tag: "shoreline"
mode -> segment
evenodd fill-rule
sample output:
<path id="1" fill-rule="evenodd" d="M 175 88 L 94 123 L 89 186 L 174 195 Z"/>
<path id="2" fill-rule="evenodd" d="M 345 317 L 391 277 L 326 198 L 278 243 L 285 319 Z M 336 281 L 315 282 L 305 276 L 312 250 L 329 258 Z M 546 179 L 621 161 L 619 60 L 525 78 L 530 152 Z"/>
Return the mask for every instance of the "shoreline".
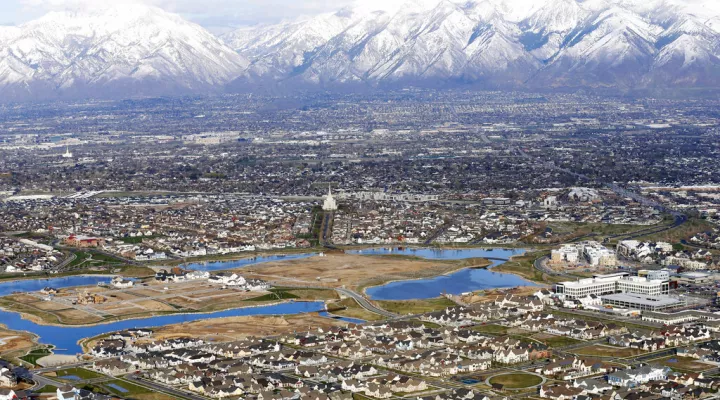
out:
<path id="1" fill-rule="evenodd" d="M 74 325 L 50 323 L 46 323 L 45 321 L 39 322 L 35 319 L 37 316 L 23 312 L 10 310 L 0 307 L 0 310 L 10 313 L 19 314 L 22 319 L 33 323 L 37 325 L 43 326 L 73 329 L 79 329 L 105 325 L 109 325 L 115 323 L 127 321 L 152 319 L 157 317 L 170 316 L 193 315 L 205 315 L 234 310 L 250 309 L 254 308 L 275 306 L 290 303 L 312 303 L 321 301 L 307 300 L 287 300 L 283 301 L 278 301 L 271 303 L 256 305 L 250 305 L 242 307 L 233 307 L 221 310 L 205 312 L 182 312 L 153 315 L 142 317 L 128 318 L 105 322 L 101 322 L 79 325 Z M 19 330 L 8 328 L 9 330 L 21 332 Z M 283 314 L 266 314 L 269 315 L 285 315 Z M 33 317 L 28 319 L 28 316 Z"/>
<path id="2" fill-rule="evenodd" d="M 507 261 L 494 265 L 492 260 L 481 258 L 490 263 L 488 265 L 482 266 L 473 266 L 461 267 L 435 276 L 419 278 L 398 280 L 392 280 L 378 285 L 368 286 L 363 288 L 361 294 L 369 300 L 372 301 L 389 301 L 385 300 L 373 299 L 369 297 L 366 291 L 372 288 L 385 286 L 397 282 L 406 282 L 419 281 L 428 279 L 432 279 L 444 276 L 448 276 L 467 269 L 484 269 L 491 270 L 508 262 L 513 261 L 513 258 L 519 256 L 523 256 L 528 253 L 526 252 L 519 255 L 514 255 Z M 501 271 L 500 274 L 512 275 L 517 277 L 528 283 L 533 284 L 539 287 L 544 287 L 543 285 L 532 281 L 518 274 L 511 272 L 507 272 Z M 422 300 L 420 299 L 409 299 L 405 300 L 391 300 L 394 301 L 401 301 Z M 512 287 L 507 287 L 505 288 L 492 288 L 495 289 L 506 289 Z M 517 287 L 527 287 L 528 285 L 523 286 L 514 286 Z"/>
<path id="3" fill-rule="evenodd" d="M 402 282 L 408 282 L 419 281 L 429 279 L 433 279 L 454 274 L 467 269 L 487 269 L 492 266 L 492 261 L 482 258 L 484 260 L 490 264 L 483 266 L 479 265 L 459 267 L 445 272 L 437 275 L 425 277 L 409 279 L 400 279 L 390 280 L 380 284 L 371 286 L 363 287 L 361 294 L 369 299 L 369 300 L 373 301 L 377 300 L 369 297 L 366 292 L 367 290 L 372 288 L 385 286 L 393 283 Z M 418 299 L 408 299 L 411 300 L 420 300 Z"/>
<path id="4" fill-rule="evenodd" d="M 57 323 L 49 323 L 34 314 L 19 311 L 15 311 L 0 307 L 0 309 L 7 312 L 19 314 L 23 319 L 42 326 L 50 326 L 66 328 L 79 328 L 103 325 L 108 325 L 113 323 L 131 320 L 142 320 L 165 316 L 209 314 L 231 310 L 271 306 L 287 303 L 290 301 L 281 301 L 277 302 L 259 305 L 251 305 L 240 307 L 233 307 L 221 310 L 206 312 L 181 312 L 125 318 L 109 321 L 105 321 L 88 324 L 77 325 Z M 371 301 L 377 300 L 369 297 L 367 293 L 368 289 L 387 285 L 398 282 L 408 282 L 432 279 L 444 276 L 448 276 L 467 269 L 485 269 L 490 270 L 512 260 L 516 257 L 525 255 L 529 252 L 527 250 L 521 254 L 511 256 L 508 261 L 493 265 L 495 261 L 480 257 L 476 258 L 485 262 L 473 265 L 457 267 L 439 274 L 424 277 L 409 279 L 395 279 L 362 288 L 361 294 Z M 100 274 L 86 274 L 73 275 L 47 279 L 57 279 L 70 278 L 75 276 L 82 277 L 114 277 L 118 275 Z M 512 275 L 517 277 L 528 283 L 536 283 L 518 274 L 510 272 L 498 272 L 503 274 Z M 209 262 L 229 262 L 257 257 L 256 255 L 251 257 L 244 257 L 232 260 L 226 260 L 206 261 Z M 389 246 L 367 246 L 365 249 L 389 248 Z M 424 259 L 428 261 L 463 261 L 463 259 L 449 260 L 438 260 Z M 408 247 L 406 248 L 425 249 L 430 247 L 419 246 Z M 229 268 L 222 271 L 231 271 L 245 267 Z M 514 250 L 509 248 L 494 247 L 494 249 L 507 250 Z M 373 255 L 355 254 L 362 256 L 375 256 Z M 29 279 L 24 279 L 10 282 L 19 282 Z M 328 288 L 328 290 L 335 290 L 335 288 Z M 468 247 L 471 248 L 483 248 L 481 247 Z M 300 302 L 310 302 L 301 300 Z M 419 300 L 417 299 L 407 299 L 410 300 Z"/>
<path id="5" fill-rule="evenodd" d="M 0 286 L 7 284 L 16 283 L 33 280 L 38 281 L 69 278 L 78 277 L 98 277 L 113 278 L 119 276 L 123 276 L 118 274 L 113 274 L 103 273 L 95 274 L 84 272 L 85 273 L 78 274 L 64 275 L 56 274 L 56 276 L 52 276 L 34 277 L 31 276 L 9 280 L 0 280 Z"/>

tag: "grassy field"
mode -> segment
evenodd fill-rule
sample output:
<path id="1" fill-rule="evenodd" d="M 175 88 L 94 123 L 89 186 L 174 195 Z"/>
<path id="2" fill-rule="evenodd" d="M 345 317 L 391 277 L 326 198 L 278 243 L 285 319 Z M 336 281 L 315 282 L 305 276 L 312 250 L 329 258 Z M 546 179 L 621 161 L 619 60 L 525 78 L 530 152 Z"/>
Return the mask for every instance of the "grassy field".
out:
<path id="1" fill-rule="evenodd" d="M 584 347 L 573 350 L 572 353 L 580 355 L 603 357 L 614 357 L 623 358 L 635 356 L 644 353 L 644 351 L 637 349 L 616 347 L 601 345 L 593 345 Z"/>
<path id="2" fill-rule="evenodd" d="M 299 299 L 299 296 L 289 291 L 282 289 L 277 288 L 269 289 L 270 293 L 260 296 L 244 300 L 250 302 L 255 302 L 276 301 L 290 299 Z"/>
<path id="3" fill-rule="evenodd" d="M 55 376 L 60 379 L 72 381 L 73 380 L 79 380 L 77 379 L 66 379 L 66 377 L 76 377 L 80 380 L 88 380 L 103 377 L 104 375 L 82 368 L 69 368 L 55 371 Z"/>
<path id="4" fill-rule="evenodd" d="M 339 297 L 336 291 L 331 289 L 289 289 L 288 292 L 294 295 L 299 296 L 297 297 L 304 300 L 315 301 L 319 301 L 338 300 Z"/>
<path id="5" fill-rule="evenodd" d="M 537 338 L 535 339 L 543 343 L 552 348 L 560 348 L 575 345 L 583 342 L 584 341 L 572 338 L 563 336 L 550 336 L 548 337 Z"/>
<path id="6" fill-rule="evenodd" d="M 49 393 L 55 394 L 57 391 L 57 387 L 49 385 L 47 385 L 34 392 L 44 394 L 51 394 Z"/>
<path id="7" fill-rule="evenodd" d="M 502 272 L 515 274 L 531 281 L 547 283 L 548 282 L 554 282 L 553 277 L 546 276 L 540 271 L 533 266 L 535 260 L 541 257 L 549 255 L 550 251 L 538 251 L 536 252 L 529 252 L 521 256 L 515 256 L 512 260 L 491 269 L 496 272 Z"/>
<path id="8" fill-rule="evenodd" d="M 713 229 L 713 225 L 703 219 L 691 218 L 685 223 L 677 227 L 667 231 L 638 238 L 637 240 L 656 241 L 663 241 L 671 243 L 679 243 L 681 240 L 688 239 L 698 233 Z"/>
<path id="9" fill-rule="evenodd" d="M 379 307 L 396 314 L 405 315 L 409 315 L 422 314 L 442 310 L 457 305 L 453 302 L 445 297 L 439 297 L 439 298 L 420 300 L 394 301 L 374 301 Z"/>
<path id="10" fill-rule="evenodd" d="M 156 392 L 152 390 L 121 379 L 117 379 L 102 383 L 102 388 L 109 393 L 113 395 L 119 396 L 122 398 L 129 398 L 141 400 L 167 400 L 176 399 L 176 397 L 163 393 Z M 125 390 L 123 391 L 109 385 L 116 386 Z"/>
<path id="11" fill-rule="evenodd" d="M 336 307 L 346 307 L 342 310 L 332 311 L 333 314 L 344 317 L 361 319 L 368 321 L 376 321 L 385 319 L 382 316 L 368 311 L 363 308 L 352 298 L 346 298 L 346 299 L 328 304 L 328 309 L 331 310 Z"/>
<path id="12" fill-rule="evenodd" d="M 503 385 L 507 389 L 520 389 L 538 385 L 542 382 L 542 378 L 535 375 L 523 373 L 513 373 L 509 374 L 496 376 L 491 378 L 489 382 L 492 384 L 499 384 Z"/>
<path id="13" fill-rule="evenodd" d="M 499 325 L 490 324 L 492 325 L 481 325 L 473 327 L 472 329 L 479 332 L 494 335 L 504 335 L 508 332 L 509 328 Z"/>
<path id="14" fill-rule="evenodd" d="M 29 363 L 33 365 L 38 365 L 37 360 L 51 354 L 51 351 L 47 348 L 43 347 L 43 348 L 36 349 L 21 357 L 18 358 Z"/>
<path id="15" fill-rule="evenodd" d="M 620 224 L 591 223 L 577 222 L 552 222 L 547 226 L 552 229 L 556 236 L 560 236 L 561 241 L 570 241 L 576 238 L 584 238 L 591 237 L 601 242 L 607 237 L 626 234 L 628 235 L 649 228 L 649 226 L 642 225 Z M 664 221 L 663 224 L 670 223 L 673 221 Z"/>
<path id="16" fill-rule="evenodd" d="M 653 360 L 653 363 L 669 367 L 675 370 L 682 372 L 684 371 L 697 372 L 705 371 L 716 367 L 713 365 L 704 363 L 692 358 L 672 356 L 657 360 Z"/>

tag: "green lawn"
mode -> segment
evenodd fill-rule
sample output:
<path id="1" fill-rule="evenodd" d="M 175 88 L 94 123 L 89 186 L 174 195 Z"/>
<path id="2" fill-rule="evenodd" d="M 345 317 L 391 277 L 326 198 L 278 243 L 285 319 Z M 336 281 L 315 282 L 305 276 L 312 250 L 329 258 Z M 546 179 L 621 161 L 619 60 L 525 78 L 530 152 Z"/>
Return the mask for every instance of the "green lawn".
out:
<path id="1" fill-rule="evenodd" d="M 148 393 L 152 393 L 153 391 L 149 389 L 124 380 L 116 379 L 102 383 L 104 387 L 112 394 L 125 397 L 130 396 L 134 396 Z M 108 385 L 115 385 L 128 391 L 124 392 L 113 387 Z"/>
<path id="2" fill-rule="evenodd" d="M 274 288 L 269 290 L 270 293 L 260 296 L 245 300 L 249 302 L 266 301 L 282 300 L 289 299 L 296 299 L 301 298 L 297 295 L 296 295 L 289 291 L 282 289 Z"/>
<path id="3" fill-rule="evenodd" d="M 327 308 L 332 312 L 332 314 L 344 317 L 361 319 L 368 321 L 376 321 L 385 319 L 382 316 L 368 311 L 363 308 L 352 298 L 347 298 L 337 302 L 329 303 Z M 341 308 L 345 306 L 345 309 L 333 310 L 335 308 Z"/>
<path id="4" fill-rule="evenodd" d="M 50 350 L 44 347 L 42 348 L 36 349 L 30 352 L 26 355 L 18 358 L 22 360 L 34 365 L 37 365 L 37 360 L 51 354 Z"/>
<path id="5" fill-rule="evenodd" d="M 481 325 L 473 327 L 473 330 L 483 333 L 494 335 L 504 335 L 508 332 L 509 328 L 499 325 L 492 324 L 488 325 Z"/>
<path id="6" fill-rule="evenodd" d="M 534 386 L 538 385 L 542 382 L 542 378 L 538 377 L 539 376 L 523 373 L 510 373 L 512 374 L 500 375 L 491 378 L 489 382 L 492 384 L 499 384 L 503 385 L 506 389 L 520 389 Z"/>
<path id="7" fill-rule="evenodd" d="M 535 339 L 543 343 L 552 348 L 560 348 L 575 345 L 583 342 L 584 341 L 572 338 L 563 336 L 553 336 L 551 337 Z"/>
<path id="8" fill-rule="evenodd" d="M 80 378 L 82 380 L 88 380 L 98 378 L 105 376 L 96 372 L 92 371 L 82 368 L 70 368 L 56 371 L 56 376 L 61 379 L 68 376 L 72 376 Z"/>
<path id="9" fill-rule="evenodd" d="M 419 300 L 395 301 L 375 301 L 376 304 L 383 309 L 396 314 L 405 315 L 409 315 L 422 314 L 447 309 L 445 308 L 456 306 L 456 304 L 450 300 L 444 297 L 439 297 L 439 298 Z"/>
<path id="10" fill-rule="evenodd" d="M 50 393 L 54 393 L 53 394 L 57 392 L 57 387 L 49 385 L 47 385 L 36 391 L 34 392 L 44 394 Z"/>
<path id="11" fill-rule="evenodd" d="M 535 252 L 527 253 L 521 256 L 513 257 L 512 261 L 509 261 L 493 268 L 493 272 L 502 272 L 515 274 L 532 281 L 537 282 L 546 282 L 546 280 L 543 273 L 535 268 L 534 265 L 535 260 L 541 257 L 550 255 L 550 251 L 537 251 Z"/>

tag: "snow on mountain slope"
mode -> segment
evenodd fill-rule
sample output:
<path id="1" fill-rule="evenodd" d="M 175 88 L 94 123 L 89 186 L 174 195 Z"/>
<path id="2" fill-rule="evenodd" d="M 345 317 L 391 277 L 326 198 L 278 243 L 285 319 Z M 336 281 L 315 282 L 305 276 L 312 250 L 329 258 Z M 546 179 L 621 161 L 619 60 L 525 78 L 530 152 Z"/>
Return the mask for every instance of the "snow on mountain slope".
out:
<path id="1" fill-rule="evenodd" d="M 700 40 L 686 51 L 698 50 L 695 57 L 688 54 L 687 61 L 702 63 L 712 59 L 699 56 L 704 50 L 711 54 L 719 47 L 707 43 L 720 43 L 711 18 L 703 21 L 693 13 L 705 6 L 690 7 L 687 0 L 413 0 L 402 3 L 389 0 L 387 5 L 378 5 L 379 11 L 372 12 L 372 6 L 366 5 L 296 23 L 237 32 L 225 37 L 226 42 L 253 61 L 250 71 L 258 78 L 270 72 L 275 79 L 324 84 L 355 82 L 374 83 L 415 80 L 456 80 L 487 83 L 492 86 L 523 85 L 532 77 L 532 84 L 557 86 L 572 85 L 633 85 L 653 68 L 660 69 L 666 59 L 677 60 L 683 44 L 689 44 L 687 37 L 664 50 L 684 35 Z"/>
<path id="2" fill-rule="evenodd" d="M 661 28 L 651 25 L 645 20 L 623 8 L 613 6 L 587 19 L 566 36 L 560 50 L 547 67 L 539 73 L 537 83 L 572 85 L 578 84 L 591 86 L 610 85 L 630 85 L 648 70 L 657 51 L 655 47 L 656 36 L 661 33 Z"/>
<path id="3" fill-rule="evenodd" d="M 82 13 L 54 13 L 16 28 L 0 27 L 0 90 L 5 94 L 34 97 L 71 95 L 92 96 L 181 93 L 216 89 L 245 90 L 276 85 L 291 89 L 301 87 L 329 88 L 344 84 L 383 85 L 429 84 L 433 86 L 466 83 L 492 88 L 515 87 L 620 86 L 714 85 L 718 80 L 717 61 L 720 54 L 720 2 L 711 0 L 360 0 L 358 6 L 295 21 L 273 25 L 242 28 L 218 38 L 177 16 L 153 7 L 140 6 L 106 7 Z"/>
<path id="4" fill-rule="evenodd" d="M 240 75 L 248 65 L 245 59 L 200 27 L 157 8 L 139 5 L 122 5 L 85 13 L 65 12 L 54 12 L 18 27 L 1 42 L 0 83 L 6 86 L 27 86 L 27 96 L 42 96 L 51 94 L 33 93 L 32 87 L 52 87 L 60 95 L 68 93 L 106 90 L 126 95 L 137 93 L 141 90 L 150 93 L 176 92 L 186 90 L 199 90 L 223 85 Z"/>

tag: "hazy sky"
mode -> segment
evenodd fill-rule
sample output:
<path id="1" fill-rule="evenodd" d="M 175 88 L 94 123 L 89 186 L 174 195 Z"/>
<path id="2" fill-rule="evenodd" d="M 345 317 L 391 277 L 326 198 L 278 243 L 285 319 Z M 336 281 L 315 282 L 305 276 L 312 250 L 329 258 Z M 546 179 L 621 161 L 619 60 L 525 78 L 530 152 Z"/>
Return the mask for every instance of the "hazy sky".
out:
<path id="1" fill-rule="evenodd" d="M 0 0 L 0 25 L 16 25 L 38 17 L 52 10 L 60 10 L 115 3 L 139 2 L 156 5 L 168 11 L 179 13 L 184 17 L 212 30 L 217 30 L 225 27 L 277 22 L 286 19 L 292 19 L 305 15 L 314 15 L 320 12 L 335 10 L 352 3 L 354 0 Z"/>
<path id="2" fill-rule="evenodd" d="M 52 10 L 81 9 L 96 6 L 134 2 L 152 4 L 168 11 L 178 13 L 187 19 L 197 23 L 216 33 L 228 30 L 234 27 L 277 22 L 339 9 L 350 4 L 358 4 L 372 9 L 396 7 L 408 1 L 422 2 L 431 0 L 0 0 L 0 25 L 16 25 L 38 17 Z M 684 6 L 698 6 L 697 11 L 698 15 L 710 14 L 715 15 L 720 12 L 720 0 L 670 0 Z M 655 3 L 663 0 L 578 0 L 585 3 L 602 2 L 616 2 Z M 506 2 L 525 7 L 530 4 L 547 0 L 494 0 L 500 2 Z"/>

